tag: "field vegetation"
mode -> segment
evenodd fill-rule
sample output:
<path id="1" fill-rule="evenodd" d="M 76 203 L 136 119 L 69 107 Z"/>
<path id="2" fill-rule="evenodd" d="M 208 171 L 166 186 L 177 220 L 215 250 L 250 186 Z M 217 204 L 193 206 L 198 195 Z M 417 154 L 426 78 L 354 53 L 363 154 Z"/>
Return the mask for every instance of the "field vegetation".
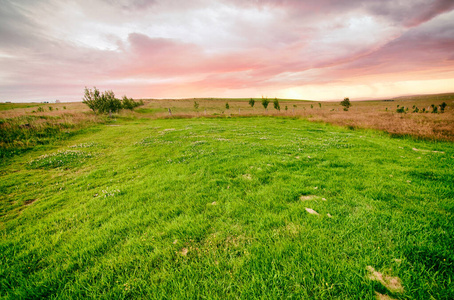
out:
<path id="1" fill-rule="evenodd" d="M 2 160 L 2 164 L 5 163 L 7 158 L 31 149 L 37 146 L 44 145 L 54 141 L 67 139 L 76 133 L 95 124 L 110 121 L 104 116 L 96 116 L 86 112 L 84 107 L 80 107 L 80 104 L 55 104 L 47 105 L 32 105 L 26 106 L 18 105 L 17 108 L 6 110 L 0 110 L 0 157 Z M 65 109 L 67 107 L 72 109 Z M 40 112 L 37 111 L 41 108 Z"/>
<path id="2" fill-rule="evenodd" d="M 0 297 L 7 299 L 53 298 L 78 299 L 174 298 L 355 299 L 454 299 L 454 189 L 453 98 L 395 99 L 391 101 L 352 101 L 348 112 L 338 102 L 323 103 L 277 99 L 280 110 L 251 104 L 251 99 L 226 99 L 144 100 L 143 106 L 113 114 L 112 118 L 91 112 L 84 103 L 71 103 L 12 105 L 0 111 L 3 156 L 0 171 Z M 447 103 L 444 113 L 411 113 L 412 105 L 426 109 Z M 411 108 L 409 112 L 397 113 L 397 105 Z M 252 99 L 259 105 L 263 99 Z"/>
<path id="3" fill-rule="evenodd" d="M 440 95 L 407 97 L 386 100 L 366 101 L 350 101 L 352 106 L 346 112 L 340 104 L 341 101 L 319 103 L 311 101 L 300 101 L 284 99 L 276 99 L 279 109 L 267 105 L 274 100 L 263 98 L 252 99 L 260 105 L 251 105 L 251 98 L 239 99 L 224 99 L 209 98 L 199 99 L 182 99 L 178 100 L 166 99 L 153 100 L 147 99 L 144 106 L 136 109 L 134 114 L 138 117 L 155 118 L 179 118 L 235 116 L 274 116 L 306 119 L 311 121 L 322 122 L 353 128 L 360 128 L 375 129 L 387 132 L 393 136 L 408 136 L 432 140 L 454 141 L 454 94 L 444 94 Z M 402 113 L 396 112 L 399 107 L 410 108 Z M 444 102 L 446 106 L 443 113 L 440 113 L 440 107 Z M 432 103 L 438 109 L 438 113 L 433 113 Z M 198 110 L 194 109 L 194 100 L 198 105 Z M 173 114 L 169 116 L 169 108 Z M 417 107 L 419 112 L 414 112 Z M 228 110 L 225 104 L 229 104 Z"/>

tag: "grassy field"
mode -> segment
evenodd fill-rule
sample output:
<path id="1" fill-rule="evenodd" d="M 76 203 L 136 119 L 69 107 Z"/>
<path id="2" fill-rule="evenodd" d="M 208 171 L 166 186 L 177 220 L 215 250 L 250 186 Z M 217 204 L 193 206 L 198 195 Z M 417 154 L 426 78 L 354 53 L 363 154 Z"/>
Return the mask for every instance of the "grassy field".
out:
<path id="1" fill-rule="evenodd" d="M 33 298 L 160 299 L 226 298 L 301 299 L 387 299 L 454 299 L 454 144 L 450 142 L 393 137 L 378 131 L 346 128 L 303 120 L 303 103 L 296 103 L 302 114 L 296 118 L 271 116 L 235 117 L 236 104 L 230 100 L 232 118 L 155 119 L 170 104 L 152 100 L 138 110 L 101 124 L 94 123 L 63 139 L 54 140 L 10 157 L 0 167 L 1 238 L 0 245 L 0 296 L 7 299 Z M 208 109 L 210 114 L 230 114 L 219 105 Z M 174 105 L 174 111 L 184 113 L 184 107 Z M 193 100 L 184 102 L 189 113 Z M 436 118 L 443 114 L 420 114 Z M 247 102 L 240 101 L 238 106 L 247 107 Z M 198 114 L 204 115 L 202 102 Z"/>

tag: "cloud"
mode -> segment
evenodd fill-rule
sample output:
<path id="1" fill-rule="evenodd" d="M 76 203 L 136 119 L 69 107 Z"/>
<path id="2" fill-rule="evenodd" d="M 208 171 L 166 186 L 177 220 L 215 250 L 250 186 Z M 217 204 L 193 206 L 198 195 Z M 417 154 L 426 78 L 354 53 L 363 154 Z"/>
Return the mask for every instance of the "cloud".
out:
<path id="1" fill-rule="evenodd" d="M 454 12 L 450 13 L 433 20 L 419 27 L 411 29 L 399 37 L 367 55 L 358 58 L 347 64 L 343 65 L 339 69 L 341 73 L 337 76 L 343 77 L 350 73 L 356 76 L 367 75 L 375 75 L 390 76 L 394 74 L 401 77 L 405 74 L 413 78 L 422 79 L 426 77 L 432 78 L 437 77 L 445 77 L 447 70 L 453 70 L 453 63 L 451 59 L 454 47 Z"/>
<path id="2" fill-rule="evenodd" d="M 348 84 L 368 84 L 373 81 L 404 80 L 422 80 L 426 78 L 452 78 L 454 38 L 454 2 L 450 0 L 373 0 L 369 1 L 351 0 L 342 1 L 326 0 L 313 1 L 281 0 L 246 1 L 234 0 L 214 1 L 204 0 L 188 1 L 174 0 L 98 1 L 25 0 L 20 2 L 5 0 L 0 7 L 0 80 L 0 97 L 32 97 L 29 95 L 51 95 L 73 97 L 85 86 L 115 88 L 137 97 L 160 95 L 171 97 L 189 92 L 194 96 L 216 93 L 226 95 L 243 93 L 258 93 L 292 89 L 297 90 L 306 85 Z"/>
<path id="3" fill-rule="evenodd" d="M 454 2 L 450 0 L 433 0 L 429 1 L 425 0 L 405 1 L 400 0 L 398 1 L 381 1 L 373 2 L 370 6 L 370 10 L 372 13 L 387 17 L 396 22 L 408 27 L 414 27 L 426 22 L 443 13 L 448 12 L 454 9 Z"/>

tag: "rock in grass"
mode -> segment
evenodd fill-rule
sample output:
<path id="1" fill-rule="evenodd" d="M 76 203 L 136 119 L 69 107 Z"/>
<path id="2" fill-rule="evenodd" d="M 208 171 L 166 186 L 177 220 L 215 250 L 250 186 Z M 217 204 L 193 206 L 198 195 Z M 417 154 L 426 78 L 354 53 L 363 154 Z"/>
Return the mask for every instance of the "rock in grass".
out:
<path id="1" fill-rule="evenodd" d="M 305 208 L 308 213 L 316 215 L 319 215 L 319 213 L 314 210 L 310 208 Z"/>

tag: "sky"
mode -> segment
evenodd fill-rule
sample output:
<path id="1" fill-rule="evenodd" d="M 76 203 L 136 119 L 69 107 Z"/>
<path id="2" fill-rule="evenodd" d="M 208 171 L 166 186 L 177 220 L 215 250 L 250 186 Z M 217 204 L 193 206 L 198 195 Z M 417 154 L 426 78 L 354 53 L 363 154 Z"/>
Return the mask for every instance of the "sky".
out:
<path id="1" fill-rule="evenodd" d="M 385 98 L 402 95 L 454 92 L 454 0 L 318 0 L 314 1 L 290 0 L 0 0 L 0 101 L 81 101 L 85 87 L 103 90 L 113 90 L 118 97 L 151 98 L 238 97 L 259 97 L 328 100 Z"/>

